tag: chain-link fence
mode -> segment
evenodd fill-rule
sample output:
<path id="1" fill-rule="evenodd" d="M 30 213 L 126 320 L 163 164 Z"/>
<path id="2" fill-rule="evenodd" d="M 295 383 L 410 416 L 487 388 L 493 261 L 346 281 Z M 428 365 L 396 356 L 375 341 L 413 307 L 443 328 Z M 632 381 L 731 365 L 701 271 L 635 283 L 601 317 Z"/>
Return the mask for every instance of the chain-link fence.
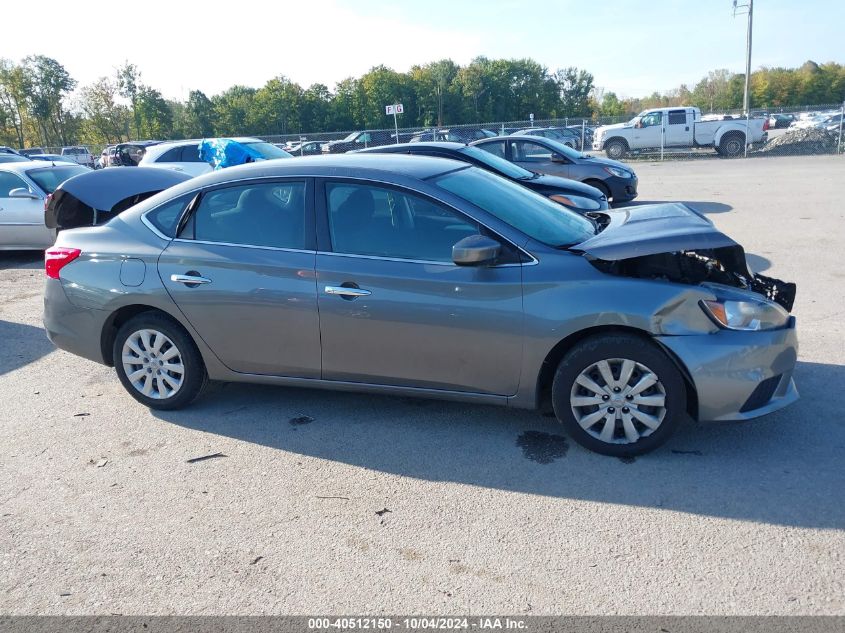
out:
<path id="1" fill-rule="evenodd" d="M 341 153 L 375 146 L 426 141 L 451 141 L 467 143 L 484 138 L 510 135 L 542 137 L 557 141 L 575 150 L 625 160 L 667 160 L 712 158 L 721 156 L 740 157 L 797 156 L 845 153 L 844 122 L 845 104 L 753 110 L 747 115 L 737 111 L 713 112 L 702 115 L 700 121 L 694 121 L 691 115 L 683 115 L 684 109 L 669 107 L 658 117 L 620 117 L 533 119 L 428 127 L 368 129 L 261 136 L 259 138 L 275 144 L 296 156 Z M 88 150 L 96 162 L 107 145 L 85 145 L 80 147 Z M 62 156 L 62 147 L 43 147 L 43 153 Z M 87 165 L 85 157 L 71 154 L 64 157 Z M 605 127 L 625 123 L 617 129 Z"/>

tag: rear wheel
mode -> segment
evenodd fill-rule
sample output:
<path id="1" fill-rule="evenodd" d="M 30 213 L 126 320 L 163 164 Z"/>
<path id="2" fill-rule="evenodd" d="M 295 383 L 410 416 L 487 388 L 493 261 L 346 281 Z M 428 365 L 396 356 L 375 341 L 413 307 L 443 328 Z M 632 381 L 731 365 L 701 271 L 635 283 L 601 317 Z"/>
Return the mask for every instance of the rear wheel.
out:
<path id="1" fill-rule="evenodd" d="M 561 361 L 553 381 L 553 403 L 556 416 L 576 442 L 593 451 L 610 456 L 632 456 L 644 454 L 664 444 L 676 430 L 685 414 L 686 392 L 683 379 L 672 361 L 652 343 L 643 338 L 630 335 L 593 336 L 576 345 Z"/>
<path id="2" fill-rule="evenodd" d="M 191 403 L 201 392 L 207 381 L 206 370 L 201 356 L 192 339 L 182 326 L 163 314 L 147 311 L 131 319 L 120 328 L 116 336 L 113 348 L 114 365 L 121 383 L 136 400 L 153 409 L 178 409 Z"/>
<path id="3" fill-rule="evenodd" d="M 745 138 L 742 133 L 731 133 L 724 136 L 721 140 L 719 146 L 722 155 L 731 158 L 736 157 L 742 154 L 744 150 Z"/>
<path id="4" fill-rule="evenodd" d="M 605 145 L 605 151 L 608 158 L 618 160 L 622 158 L 627 154 L 628 148 L 624 141 L 617 139 L 609 140 Z"/>

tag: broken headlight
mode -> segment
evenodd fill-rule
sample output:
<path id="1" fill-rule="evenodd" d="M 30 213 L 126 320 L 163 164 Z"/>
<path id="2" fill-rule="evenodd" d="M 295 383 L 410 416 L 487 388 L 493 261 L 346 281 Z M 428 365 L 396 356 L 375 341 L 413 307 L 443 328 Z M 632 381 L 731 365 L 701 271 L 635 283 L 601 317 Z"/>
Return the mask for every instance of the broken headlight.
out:
<path id="1" fill-rule="evenodd" d="M 767 301 L 743 300 L 720 300 L 708 301 L 701 301 L 702 309 L 721 327 L 733 330 L 754 331 L 769 330 L 781 328 L 788 322 L 789 316 L 788 312 L 778 304 Z"/>

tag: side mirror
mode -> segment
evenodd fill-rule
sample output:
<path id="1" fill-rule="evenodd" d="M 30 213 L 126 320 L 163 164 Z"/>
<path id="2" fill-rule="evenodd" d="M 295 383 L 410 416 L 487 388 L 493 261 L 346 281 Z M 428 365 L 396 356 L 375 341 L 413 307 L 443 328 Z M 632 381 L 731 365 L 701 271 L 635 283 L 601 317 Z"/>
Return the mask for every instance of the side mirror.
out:
<path id="1" fill-rule="evenodd" d="M 8 197 L 12 198 L 16 198 L 37 200 L 41 197 L 25 188 L 16 188 L 9 191 Z"/>
<path id="2" fill-rule="evenodd" d="M 636 128 L 642 128 L 643 126 L 641 121 L 637 121 L 634 126 Z"/>
<path id="3" fill-rule="evenodd" d="M 491 238 L 481 235 L 472 235 L 461 240 L 452 247 L 452 258 L 454 263 L 460 266 L 480 266 L 492 264 L 498 257 L 501 251 L 501 244 Z"/>
<path id="4" fill-rule="evenodd" d="M 556 163 L 566 163 L 567 161 L 562 155 L 555 153 L 551 155 L 551 162 Z"/>

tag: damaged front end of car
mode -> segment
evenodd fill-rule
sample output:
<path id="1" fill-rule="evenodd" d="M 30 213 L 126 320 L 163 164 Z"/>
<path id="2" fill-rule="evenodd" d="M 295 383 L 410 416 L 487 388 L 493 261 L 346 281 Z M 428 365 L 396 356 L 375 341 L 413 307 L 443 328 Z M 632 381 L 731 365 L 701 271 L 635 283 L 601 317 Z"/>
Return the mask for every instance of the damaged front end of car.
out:
<path id="1" fill-rule="evenodd" d="M 774 302 L 791 312 L 796 294 L 796 284 L 752 272 L 747 265 L 744 250 L 740 245 L 699 250 L 682 250 L 641 256 L 618 260 L 605 260 L 588 257 L 589 261 L 598 269 L 605 273 L 619 276 L 648 279 L 663 279 L 673 282 L 694 285 L 705 283 L 715 283 L 757 293 Z"/>
<path id="2" fill-rule="evenodd" d="M 749 268 L 743 247 L 716 229 L 711 221 L 683 203 L 671 203 L 640 206 L 606 213 L 607 219 L 599 233 L 576 247 L 598 270 L 611 275 L 645 279 L 659 279 L 690 285 L 717 284 L 755 293 L 791 312 L 796 294 L 796 284 L 752 272 Z"/>

